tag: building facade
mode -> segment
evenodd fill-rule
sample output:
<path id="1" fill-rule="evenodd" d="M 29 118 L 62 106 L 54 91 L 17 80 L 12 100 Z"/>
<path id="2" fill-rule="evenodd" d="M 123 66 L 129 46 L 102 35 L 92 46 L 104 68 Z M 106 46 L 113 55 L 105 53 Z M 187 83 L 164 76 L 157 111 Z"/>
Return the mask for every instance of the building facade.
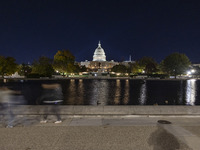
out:
<path id="1" fill-rule="evenodd" d="M 110 72 L 112 67 L 114 66 L 119 64 L 120 63 L 113 61 L 115 60 L 107 61 L 106 60 L 106 55 L 104 50 L 101 46 L 101 44 L 99 40 L 98 46 L 95 50 L 94 52 L 93 59 L 94 60 L 90 61 L 86 60 L 87 61 L 83 61 L 79 64 L 82 66 L 84 66 L 89 70 L 87 71 L 94 72 Z"/>

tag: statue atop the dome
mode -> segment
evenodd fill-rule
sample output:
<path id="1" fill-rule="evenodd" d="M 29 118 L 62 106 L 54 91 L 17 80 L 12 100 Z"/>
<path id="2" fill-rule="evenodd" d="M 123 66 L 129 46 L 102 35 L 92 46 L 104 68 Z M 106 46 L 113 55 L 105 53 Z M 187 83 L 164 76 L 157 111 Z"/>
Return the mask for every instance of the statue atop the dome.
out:
<path id="1" fill-rule="evenodd" d="M 101 44 L 99 40 L 98 47 L 101 47 Z"/>

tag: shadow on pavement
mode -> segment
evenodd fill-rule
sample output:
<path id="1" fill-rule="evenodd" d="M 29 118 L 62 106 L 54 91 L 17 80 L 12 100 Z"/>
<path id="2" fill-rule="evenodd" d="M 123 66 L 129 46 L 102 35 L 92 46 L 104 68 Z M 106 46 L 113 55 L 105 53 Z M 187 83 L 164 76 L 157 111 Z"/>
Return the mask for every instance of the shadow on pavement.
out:
<path id="1" fill-rule="evenodd" d="M 180 143 L 176 137 L 172 134 L 166 131 L 163 127 L 163 125 L 159 125 L 158 123 L 157 128 L 157 130 L 151 134 L 149 139 L 148 140 L 148 144 L 151 146 L 153 146 L 153 150 L 174 150 L 181 149 L 188 150 L 190 149 L 186 144 L 182 143 Z"/>

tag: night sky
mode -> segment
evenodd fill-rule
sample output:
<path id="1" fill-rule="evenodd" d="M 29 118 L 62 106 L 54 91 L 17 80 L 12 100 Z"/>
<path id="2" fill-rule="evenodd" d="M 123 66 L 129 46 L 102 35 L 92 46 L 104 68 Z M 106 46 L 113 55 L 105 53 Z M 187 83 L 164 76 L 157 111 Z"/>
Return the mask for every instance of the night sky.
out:
<path id="1" fill-rule="evenodd" d="M 137 60 L 144 56 L 152 56 L 158 63 L 171 53 L 176 52 L 185 53 L 192 62 L 200 62 L 200 0 L 0 0 L 0 55 L 15 57 L 18 63 L 30 63 L 42 56 L 53 58 L 57 51 L 63 49 L 67 49 L 71 51 L 76 58 L 76 61 L 92 60 L 93 54 L 97 46 L 99 39 L 106 54 L 108 60 L 113 60 L 117 61 L 128 60 L 130 54 L 133 60 Z"/>

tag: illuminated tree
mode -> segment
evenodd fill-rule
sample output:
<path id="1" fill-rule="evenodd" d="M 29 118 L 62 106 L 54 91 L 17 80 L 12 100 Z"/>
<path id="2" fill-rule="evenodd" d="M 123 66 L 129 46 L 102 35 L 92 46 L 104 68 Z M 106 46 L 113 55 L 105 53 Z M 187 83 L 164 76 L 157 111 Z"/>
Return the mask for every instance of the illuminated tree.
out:
<path id="1" fill-rule="evenodd" d="M 157 65 L 156 61 L 152 58 L 150 57 L 146 57 L 146 56 L 142 58 L 138 61 L 139 67 L 139 68 L 144 70 L 146 72 L 144 73 L 150 74 L 155 73 L 159 70 L 157 69 Z"/>
<path id="2" fill-rule="evenodd" d="M 4 78 L 4 75 L 10 75 L 16 72 L 17 70 L 17 63 L 15 63 L 16 60 L 12 57 L 8 57 L 0 56 L 0 73 Z"/>
<path id="3" fill-rule="evenodd" d="M 135 74 L 142 73 L 143 69 L 139 66 L 138 62 L 133 63 L 135 64 L 131 64 L 130 68 L 131 66 L 131 73 Z"/>
<path id="4" fill-rule="evenodd" d="M 59 50 L 54 56 L 53 66 L 55 70 L 59 71 L 59 72 L 64 74 L 65 73 L 72 73 L 78 68 L 74 65 L 75 61 L 75 58 L 69 50 Z"/>
<path id="5" fill-rule="evenodd" d="M 164 72 L 168 73 L 170 75 L 174 75 L 176 79 L 177 74 L 178 75 L 180 75 L 185 73 L 189 66 L 191 64 L 189 59 L 185 54 L 181 54 L 176 52 L 177 53 L 173 53 L 166 57 L 161 63 L 161 67 L 163 71 Z"/>

